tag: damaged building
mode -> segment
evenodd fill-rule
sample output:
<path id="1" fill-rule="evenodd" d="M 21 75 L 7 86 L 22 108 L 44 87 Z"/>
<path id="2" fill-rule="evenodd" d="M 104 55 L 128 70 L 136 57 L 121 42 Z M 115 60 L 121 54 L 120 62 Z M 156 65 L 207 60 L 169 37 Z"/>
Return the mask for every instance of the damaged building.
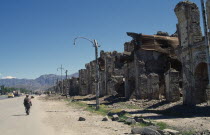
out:
<path id="1" fill-rule="evenodd" d="M 124 43 L 124 52 L 120 53 L 116 51 L 110 52 L 101 51 L 99 60 L 99 72 L 100 76 L 99 80 L 100 88 L 100 96 L 113 95 L 117 95 L 128 99 L 132 98 L 139 99 L 165 99 L 170 102 L 174 102 L 180 100 L 180 96 L 183 95 L 183 103 L 187 105 L 193 105 L 205 102 L 210 99 L 210 91 L 207 89 L 208 81 L 207 58 L 205 41 L 201 31 L 200 22 L 200 13 L 196 4 L 188 1 L 184 1 L 177 4 L 174 10 L 178 20 L 177 31 L 175 34 L 169 36 L 168 33 L 160 32 L 154 35 L 147 35 L 128 32 L 127 35 L 131 37 L 132 41 Z M 97 85 L 96 82 L 96 61 L 94 60 L 86 64 L 84 69 L 79 70 L 79 78 L 73 78 L 66 82 L 64 81 L 66 89 L 69 90 L 69 95 L 82 95 L 95 94 Z M 210 11 L 210 0 L 207 0 L 207 11 Z M 61 85 L 59 82 L 56 87 L 57 91 L 61 91 Z"/>
<path id="2" fill-rule="evenodd" d="M 80 95 L 79 90 L 79 86 L 80 88 L 79 83 L 79 78 L 73 77 L 70 79 L 66 79 L 59 81 L 57 81 L 56 86 L 53 88 L 55 88 L 55 92 L 58 93 L 60 93 L 62 95 L 69 95 L 71 96 Z"/>
<path id="3" fill-rule="evenodd" d="M 123 64 L 120 60 L 121 55 L 122 57 L 122 53 L 118 53 L 117 51 L 110 52 L 106 52 L 102 51 L 100 53 L 99 63 L 100 71 L 100 96 L 109 95 L 113 95 L 124 96 L 124 85 L 123 77 L 124 75 L 123 68 L 124 62 Z"/>
<path id="4" fill-rule="evenodd" d="M 174 10 L 178 19 L 178 23 L 177 26 L 180 44 L 179 48 L 177 50 L 177 55 L 182 64 L 182 68 L 183 90 L 183 103 L 185 104 L 192 105 L 204 102 L 206 102 L 209 97 L 206 90 L 208 82 L 208 77 L 206 47 L 204 39 L 202 35 L 200 24 L 200 13 L 198 8 L 196 4 L 188 1 L 186 1 L 178 3 Z"/>
<path id="5" fill-rule="evenodd" d="M 165 74 L 168 70 L 173 69 L 180 73 L 181 69 L 181 63 L 177 60 L 177 56 L 175 54 L 175 49 L 179 46 L 178 37 L 171 37 L 163 33 L 160 35 L 146 35 L 134 33 L 127 33 L 127 35 L 132 37 L 132 41 L 124 44 L 124 58 L 125 63 L 124 67 L 125 77 L 125 89 L 127 98 L 146 99 L 160 99 L 163 95 L 165 98 L 166 91 L 170 91 L 170 89 L 166 89 L 166 83 L 170 83 L 167 81 L 165 81 Z M 180 93 L 177 93 L 177 101 L 179 98 Z M 179 92 L 179 88 L 175 90 Z M 179 80 L 179 75 L 177 79 Z M 178 82 L 179 86 L 179 81 Z"/>

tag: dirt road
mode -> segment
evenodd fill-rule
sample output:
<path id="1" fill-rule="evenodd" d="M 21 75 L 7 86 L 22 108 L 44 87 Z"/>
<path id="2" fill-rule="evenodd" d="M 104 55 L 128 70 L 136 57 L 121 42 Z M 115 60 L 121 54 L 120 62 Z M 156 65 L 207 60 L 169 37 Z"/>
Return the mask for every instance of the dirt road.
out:
<path id="1" fill-rule="evenodd" d="M 19 97 L 17 98 L 12 98 L 1 100 L 0 101 L 0 130 L 1 134 L 6 135 L 29 135 L 27 134 L 34 135 L 46 135 L 50 134 L 54 135 L 54 131 L 53 128 L 43 123 L 43 119 L 46 117 L 46 113 L 45 112 L 41 110 L 41 102 L 35 99 L 36 100 L 32 100 L 33 104 L 31 112 L 32 113 L 28 116 L 27 117 L 24 111 L 23 101 L 24 97 Z"/>
<path id="2" fill-rule="evenodd" d="M 66 106 L 65 102 L 53 101 L 46 101 L 40 100 L 36 97 L 32 100 L 33 104 L 30 115 L 28 116 L 25 115 L 23 104 L 23 96 L 18 98 L 13 98 L 2 100 L 0 100 L 0 130 L 1 134 L 6 135 L 29 135 L 27 134 L 34 135 L 91 135 L 121 135 L 127 133 L 129 133 L 131 128 L 129 126 L 122 124 L 118 122 L 113 122 L 109 121 L 105 122 L 101 121 L 103 117 L 98 115 L 94 115 L 88 112 L 84 112 L 84 111 Z M 85 117 L 87 121 L 78 121 L 79 116 Z"/>

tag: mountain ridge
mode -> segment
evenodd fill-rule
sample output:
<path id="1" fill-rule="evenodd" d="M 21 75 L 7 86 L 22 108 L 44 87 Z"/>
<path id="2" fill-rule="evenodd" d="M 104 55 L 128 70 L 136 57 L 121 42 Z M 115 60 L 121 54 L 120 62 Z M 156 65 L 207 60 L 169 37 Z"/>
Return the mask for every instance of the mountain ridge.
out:
<path id="1" fill-rule="evenodd" d="M 5 85 L 3 86 L 7 87 L 24 88 L 30 90 L 35 90 L 33 91 L 40 90 L 45 90 L 55 85 L 55 84 L 57 80 L 61 80 L 61 78 L 64 79 L 67 77 L 65 76 L 60 77 L 62 76 L 58 75 L 52 74 L 44 74 L 46 75 L 41 75 L 41 76 L 35 79 L 20 79 L 16 78 L 8 79 L 0 79 L 0 85 Z M 74 77 L 78 77 L 78 73 L 75 73 L 67 76 L 69 78 Z"/>

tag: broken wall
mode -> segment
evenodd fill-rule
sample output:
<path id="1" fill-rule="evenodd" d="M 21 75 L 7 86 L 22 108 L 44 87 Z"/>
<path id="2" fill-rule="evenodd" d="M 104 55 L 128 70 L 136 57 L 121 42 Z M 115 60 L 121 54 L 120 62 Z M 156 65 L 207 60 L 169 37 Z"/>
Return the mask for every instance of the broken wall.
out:
<path id="1" fill-rule="evenodd" d="M 205 95 L 204 93 L 205 89 L 203 89 L 201 85 L 198 85 L 203 83 L 196 84 L 196 74 L 195 74 L 197 67 L 200 63 L 204 63 L 206 62 L 205 45 L 202 39 L 202 35 L 200 25 L 200 13 L 198 8 L 196 4 L 188 1 L 184 1 L 178 3 L 174 10 L 178 19 L 178 34 L 181 45 L 180 46 L 177 50 L 177 55 L 181 61 L 182 63 L 182 69 L 183 75 L 182 73 L 183 87 L 183 103 L 187 105 L 194 105 L 203 102 L 202 99 L 204 99 Z M 199 91 L 204 91 L 202 92 Z"/>
<path id="2" fill-rule="evenodd" d="M 123 81 L 123 68 L 122 70 L 123 63 L 120 62 L 120 57 L 122 54 L 115 51 L 111 52 L 107 52 L 101 51 L 100 54 L 100 63 L 99 61 L 100 67 L 100 82 L 101 96 L 106 95 L 115 95 L 117 94 L 124 95 L 124 87 L 121 86 L 124 85 L 122 79 Z"/>
<path id="3" fill-rule="evenodd" d="M 167 70 L 169 71 L 165 73 L 165 77 L 166 91 L 166 100 L 169 102 L 175 102 L 180 100 L 179 82 L 179 72 L 174 69 L 169 69 L 171 70 Z"/>
<path id="4" fill-rule="evenodd" d="M 89 94 L 88 91 L 88 85 L 87 74 L 88 74 L 86 69 L 83 69 L 79 70 L 79 95 L 85 95 Z"/>

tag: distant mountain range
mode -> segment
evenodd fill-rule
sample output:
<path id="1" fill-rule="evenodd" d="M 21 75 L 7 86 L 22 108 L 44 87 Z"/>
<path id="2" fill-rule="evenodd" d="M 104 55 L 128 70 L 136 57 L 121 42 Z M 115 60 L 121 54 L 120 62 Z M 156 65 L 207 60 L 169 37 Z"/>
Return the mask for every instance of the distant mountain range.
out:
<path id="1" fill-rule="evenodd" d="M 3 86 L 7 87 L 24 88 L 30 90 L 45 90 L 55 85 L 57 80 L 57 79 L 61 81 L 61 76 L 52 74 L 48 74 L 46 75 L 42 75 L 39 77 L 35 79 L 19 79 L 15 78 L 11 79 L 0 79 L 0 85 L 5 85 Z M 76 73 L 69 75 L 68 78 L 74 77 L 78 77 L 78 73 Z M 63 76 L 62 77 L 64 79 L 67 77 Z"/>

